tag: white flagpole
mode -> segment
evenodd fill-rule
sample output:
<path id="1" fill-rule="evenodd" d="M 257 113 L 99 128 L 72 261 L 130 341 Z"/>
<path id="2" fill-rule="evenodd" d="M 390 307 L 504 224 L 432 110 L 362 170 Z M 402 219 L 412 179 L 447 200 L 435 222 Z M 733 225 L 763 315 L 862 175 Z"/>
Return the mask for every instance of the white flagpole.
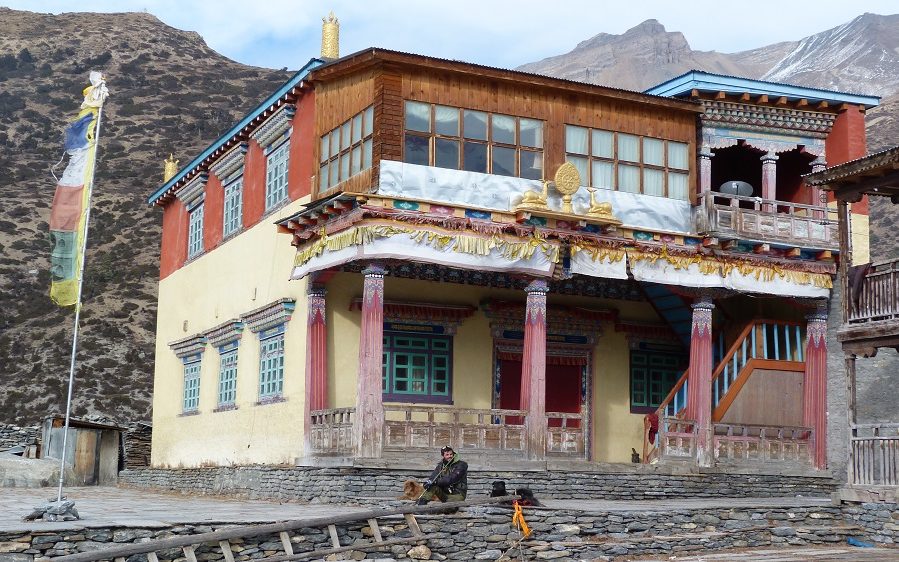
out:
<path id="1" fill-rule="evenodd" d="M 57 504 L 62 502 L 62 492 L 65 470 L 67 442 L 70 422 L 70 417 L 77 349 L 82 291 L 91 206 L 93 186 L 99 150 L 99 143 L 103 108 L 102 102 L 98 109 L 97 120 L 94 137 L 94 155 L 90 173 L 90 178 L 86 185 L 87 191 L 85 215 L 85 222 L 79 269 L 79 274 L 71 354 L 65 417 L 62 452 L 60 462 L 60 470 L 58 487 Z"/>

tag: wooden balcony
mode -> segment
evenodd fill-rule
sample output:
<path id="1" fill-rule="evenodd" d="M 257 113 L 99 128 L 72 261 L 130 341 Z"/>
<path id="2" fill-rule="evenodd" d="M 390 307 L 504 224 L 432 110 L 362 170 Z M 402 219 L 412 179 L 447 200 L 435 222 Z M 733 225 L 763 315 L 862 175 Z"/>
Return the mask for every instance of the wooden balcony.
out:
<path id="1" fill-rule="evenodd" d="M 701 205 L 697 210 L 696 222 L 698 231 L 723 241 L 734 240 L 760 244 L 773 243 L 794 248 L 824 250 L 831 251 L 839 249 L 839 232 L 836 210 L 823 206 L 816 206 L 751 197 L 724 194 L 710 191 L 704 194 Z"/>
<path id="2" fill-rule="evenodd" d="M 879 347 L 899 347 L 899 259 L 871 263 L 862 277 L 850 271 L 847 295 L 843 300 L 846 322 L 838 333 L 838 340 L 842 343 L 844 351 L 862 356 L 873 356 Z"/>
<path id="3" fill-rule="evenodd" d="M 754 461 L 767 463 L 772 462 L 792 463 L 809 466 L 813 464 L 812 454 L 813 432 L 810 428 L 800 427 L 765 426 L 741 424 L 731 424 L 715 423 L 714 428 L 714 440 L 713 447 L 716 463 L 745 463 Z"/>
<path id="4" fill-rule="evenodd" d="M 881 423 L 877 424 L 851 424 L 851 451 L 849 477 L 851 484 L 859 486 L 899 486 L 899 423 Z"/>

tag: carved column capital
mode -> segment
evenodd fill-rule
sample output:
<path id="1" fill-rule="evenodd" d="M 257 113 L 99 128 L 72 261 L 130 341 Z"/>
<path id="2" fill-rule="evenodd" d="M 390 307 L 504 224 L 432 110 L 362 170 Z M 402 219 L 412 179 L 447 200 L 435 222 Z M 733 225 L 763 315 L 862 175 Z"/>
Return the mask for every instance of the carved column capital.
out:
<path id="1" fill-rule="evenodd" d="M 767 153 L 760 157 L 761 162 L 762 160 L 763 165 L 768 164 L 774 164 L 780 157 L 773 151 L 768 151 Z"/>
<path id="2" fill-rule="evenodd" d="M 387 269 L 382 265 L 378 263 L 370 263 L 360 272 L 367 277 L 384 277 L 387 273 Z"/>
<path id="3" fill-rule="evenodd" d="M 549 289 L 549 286 L 547 281 L 543 279 L 535 279 L 528 283 L 524 290 L 528 294 L 537 292 L 548 293 Z"/>

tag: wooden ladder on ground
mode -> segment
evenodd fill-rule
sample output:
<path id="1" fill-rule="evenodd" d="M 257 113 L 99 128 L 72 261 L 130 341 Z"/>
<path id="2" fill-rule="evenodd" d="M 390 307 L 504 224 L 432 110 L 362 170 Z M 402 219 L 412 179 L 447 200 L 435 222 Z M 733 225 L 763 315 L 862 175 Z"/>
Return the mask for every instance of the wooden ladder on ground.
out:
<path id="1" fill-rule="evenodd" d="M 270 524 L 233 527 L 217 531 L 116 546 L 96 551 L 61 556 L 52 558 L 53 562 L 93 562 L 106 561 L 123 562 L 132 555 L 145 554 L 149 562 L 159 562 L 157 552 L 180 548 L 187 562 L 197 562 L 195 551 L 200 546 L 208 543 L 217 544 L 226 562 L 235 562 L 230 540 L 267 535 L 279 535 L 284 554 L 255 559 L 254 562 L 288 562 L 306 560 L 354 550 L 366 552 L 401 544 L 424 544 L 427 539 L 414 516 L 425 514 L 439 514 L 449 509 L 486 505 L 520 498 L 514 496 L 494 497 L 447 504 L 433 503 L 423 506 L 410 505 L 397 508 L 377 509 L 337 516 L 299 519 Z M 298 529 L 327 527 L 332 547 L 308 552 L 294 553 L 290 532 Z M 373 534 L 371 542 L 340 545 L 336 526 L 366 520 Z M 403 516 L 412 536 L 384 540 L 377 519 Z"/>

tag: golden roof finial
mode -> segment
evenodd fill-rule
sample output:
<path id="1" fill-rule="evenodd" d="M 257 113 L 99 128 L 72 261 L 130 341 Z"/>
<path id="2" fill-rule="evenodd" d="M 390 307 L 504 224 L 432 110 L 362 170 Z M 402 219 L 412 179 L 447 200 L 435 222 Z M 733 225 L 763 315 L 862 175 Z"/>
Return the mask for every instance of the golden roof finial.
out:
<path id="1" fill-rule="evenodd" d="M 321 57 L 324 59 L 335 59 L 339 58 L 339 21 L 335 16 L 333 12 L 330 12 L 328 18 L 322 18 L 323 23 L 322 30 Z"/>
<path id="2" fill-rule="evenodd" d="M 178 168 L 179 160 L 174 159 L 173 154 L 170 153 L 169 158 L 164 161 L 164 182 L 167 182 L 173 178 L 177 174 Z"/>

